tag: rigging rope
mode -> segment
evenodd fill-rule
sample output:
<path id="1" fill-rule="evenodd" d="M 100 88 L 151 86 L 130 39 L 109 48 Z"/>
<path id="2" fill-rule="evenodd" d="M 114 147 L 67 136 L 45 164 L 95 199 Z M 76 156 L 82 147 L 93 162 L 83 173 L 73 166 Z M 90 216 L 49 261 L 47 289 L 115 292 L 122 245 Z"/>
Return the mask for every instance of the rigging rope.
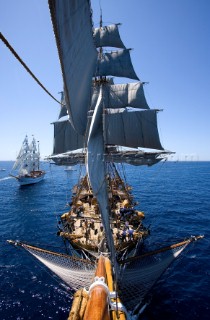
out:
<path id="1" fill-rule="evenodd" d="M 32 72 L 19 56 L 0 31 L 0 38 L 2 41 L 15 57 L 21 64 L 32 77 L 42 88 L 50 97 L 60 104 L 62 103 L 54 97 L 44 86 Z"/>

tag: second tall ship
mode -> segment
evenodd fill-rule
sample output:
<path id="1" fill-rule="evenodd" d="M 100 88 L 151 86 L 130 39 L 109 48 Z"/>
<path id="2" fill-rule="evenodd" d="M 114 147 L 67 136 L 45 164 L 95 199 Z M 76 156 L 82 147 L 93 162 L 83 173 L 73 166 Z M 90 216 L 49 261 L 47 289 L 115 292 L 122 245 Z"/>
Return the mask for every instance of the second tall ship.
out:
<path id="1" fill-rule="evenodd" d="M 33 138 L 30 144 L 29 144 L 28 140 L 28 136 L 26 135 L 16 160 L 11 171 L 10 176 L 14 177 L 18 182 L 20 186 L 22 186 L 34 184 L 39 182 L 43 180 L 45 176 L 45 171 L 41 170 L 40 167 L 40 158 L 39 143 L 38 141 L 38 146 L 34 136 Z"/>

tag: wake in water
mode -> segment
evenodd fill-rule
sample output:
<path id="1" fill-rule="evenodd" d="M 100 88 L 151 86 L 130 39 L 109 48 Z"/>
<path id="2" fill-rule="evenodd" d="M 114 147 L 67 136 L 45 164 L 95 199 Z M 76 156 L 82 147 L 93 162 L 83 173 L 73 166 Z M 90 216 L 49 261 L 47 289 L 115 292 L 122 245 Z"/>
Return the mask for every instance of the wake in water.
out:
<path id="1" fill-rule="evenodd" d="M 8 180 L 13 178 L 9 176 L 8 176 L 7 177 L 1 178 L 0 177 L 0 181 L 3 181 Z"/>

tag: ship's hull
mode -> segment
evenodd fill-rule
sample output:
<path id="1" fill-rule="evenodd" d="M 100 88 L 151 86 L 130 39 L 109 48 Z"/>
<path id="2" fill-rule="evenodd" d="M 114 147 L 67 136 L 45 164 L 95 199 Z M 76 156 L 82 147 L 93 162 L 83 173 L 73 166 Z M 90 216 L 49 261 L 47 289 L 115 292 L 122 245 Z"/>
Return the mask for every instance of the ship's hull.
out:
<path id="1" fill-rule="evenodd" d="M 43 171 L 36 171 L 32 173 L 27 175 L 18 176 L 17 178 L 20 185 L 21 186 L 29 185 L 34 184 L 41 182 L 44 178 L 46 173 Z"/>

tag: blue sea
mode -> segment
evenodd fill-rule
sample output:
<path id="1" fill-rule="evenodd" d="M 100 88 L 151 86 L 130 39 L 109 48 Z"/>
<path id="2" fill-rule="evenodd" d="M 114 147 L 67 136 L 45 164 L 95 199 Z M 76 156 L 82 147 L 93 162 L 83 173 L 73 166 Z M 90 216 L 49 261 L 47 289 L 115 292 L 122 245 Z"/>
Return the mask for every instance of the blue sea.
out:
<path id="1" fill-rule="evenodd" d="M 204 239 L 195 242 L 174 262 L 153 288 L 150 303 L 142 316 L 143 320 L 155 320 L 159 319 L 178 320 L 210 319 L 210 162 L 184 162 L 163 162 L 151 167 L 139 167 L 125 166 L 127 182 L 132 185 L 135 198 L 139 203 L 137 208 L 145 212 L 144 226 L 150 226 L 151 234 L 145 245 L 168 244 L 168 240 L 176 241 L 192 235 L 205 235 Z M 1 161 L 0 168 L 7 169 L 0 172 L 0 305 L 0 320 L 17 319 L 51 319 L 60 320 L 67 319 L 72 300 L 72 291 L 55 276 L 25 251 L 10 245 L 5 241 L 8 239 L 19 240 L 48 249 L 66 253 L 65 243 L 56 235 L 58 222 L 60 215 L 68 210 L 67 204 L 71 196 L 71 188 L 78 181 L 79 167 L 74 171 L 64 171 L 65 167 L 59 167 L 45 162 L 41 165 L 47 172 L 45 180 L 35 185 L 20 188 L 15 179 L 8 176 L 13 164 L 14 163 Z"/>

